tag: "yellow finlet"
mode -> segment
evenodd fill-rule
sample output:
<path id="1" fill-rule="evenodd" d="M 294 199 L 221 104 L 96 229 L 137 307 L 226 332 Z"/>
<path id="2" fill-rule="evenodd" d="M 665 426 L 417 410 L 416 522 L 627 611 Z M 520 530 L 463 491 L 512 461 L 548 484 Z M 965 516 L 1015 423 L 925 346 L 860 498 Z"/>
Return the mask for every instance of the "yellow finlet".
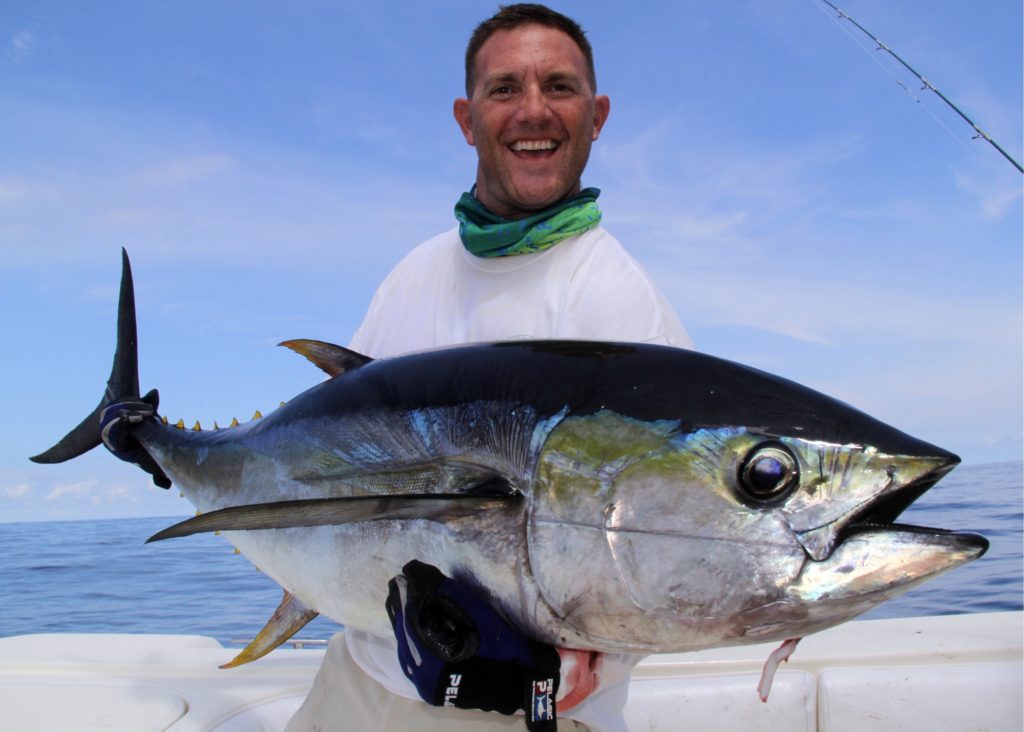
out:
<path id="1" fill-rule="evenodd" d="M 279 406 L 280 407 L 286 406 L 285 405 L 285 401 L 280 401 Z"/>
<path id="2" fill-rule="evenodd" d="M 233 416 L 231 424 L 230 422 L 230 427 L 235 427 L 239 426 L 239 421 L 234 417 Z"/>
<path id="3" fill-rule="evenodd" d="M 241 553 L 240 549 L 236 547 L 235 546 L 233 554 L 234 553 L 236 555 L 240 555 Z"/>
<path id="4" fill-rule="evenodd" d="M 199 420 L 196 420 L 195 424 L 192 428 L 192 431 L 202 431 L 202 428 L 200 423 Z"/>
<path id="5" fill-rule="evenodd" d="M 221 668 L 232 668 L 255 660 L 262 657 L 287 640 L 318 615 L 317 611 L 308 608 L 285 589 L 281 603 L 264 627 L 248 646 L 244 649 L 231 661 L 221 666 Z"/>
<path id="6" fill-rule="evenodd" d="M 214 425 L 214 430 L 219 430 L 221 429 L 218 424 L 216 420 L 214 420 L 213 427 Z"/>
<path id="7" fill-rule="evenodd" d="M 257 409 L 254 414 L 252 419 L 261 419 L 263 416 L 261 412 Z"/>
<path id="8" fill-rule="evenodd" d="M 167 425 L 168 423 L 168 418 L 164 414 L 161 418 L 162 424 Z"/>
<path id="9" fill-rule="evenodd" d="M 175 428 L 180 429 L 184 429 L 185 425 L 183 419 L 179 418 L 178 422 L 174 425 Z"/>

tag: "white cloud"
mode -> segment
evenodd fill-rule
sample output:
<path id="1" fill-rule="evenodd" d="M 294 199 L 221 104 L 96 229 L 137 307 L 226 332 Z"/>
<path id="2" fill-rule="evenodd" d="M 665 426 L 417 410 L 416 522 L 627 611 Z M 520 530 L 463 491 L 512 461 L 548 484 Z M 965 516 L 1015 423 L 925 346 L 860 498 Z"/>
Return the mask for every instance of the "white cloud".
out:
<path id="1" fill-rule="evenodd" d="M 148 183 L 155 185 L 181 185 L 216 176 L 233 170 L 236 166 L 236 161 L 231 156 L 221 153 L 209 153 L 184 157 L 169 161 L 153 167 L 143 172 L 142 177 Z"/>
<path id="2" fill-rule="evenodd" d="M 802 209 L 823 197 L 820 180 L 829 167 L 848 159 L 862 150 L 864 144 L 857 136 L 830 134 L 789 145 L 769 147 L 715 130 L 716 120 L 695 118 L 676 111 L 636 132 L 604 137 L 594 148 L 593 167 L 587 176 L 612 178 L 622 194 L 637 194 L 628 207 L 656 208 L 660 213 L 671 209 L 670 203 L 684 202 L 690 211 L 718 211 L 723 205 L 736 207 L 741 202 L 773 207 L 779 214 Z M 680 140 L 709 140 L 704 144 L 678 144 Z"/>
<path id="3" fill-rule="evenodd" d="M 104 488 L 101 494 L 93 496 L 92 501 L 95 506 L 101 503 L 114 503 L 118 504 L 129 503 L 133 503 L 139 500 L 136 492 L 125 485 L 119 485 L 108 486 Z"/>
<path id="4" fill-rule="evenodd" d="M 702 270 L 676 268 L 668 272 L 659 271 L 659 280 L 677 303 L 679 311 L 706 325 L 751 327 L 808 342 L 832 343 L 838 333 L 842 339 L 868 335 L 873 339 L 891 336 L 906 341 L 926 341 L 955 344 L 964 347 L 970 344 L 996 344 L 1020 341 L 1021 310 L 998 301 L 951 299 L 947 293 L 906 295 L 890 291 L 874 291 L 854 281 L 835 277 L 815 281 L 803 276 L 788 277 L 780 271 Z M 1015 339 L 1007 339 L 1013 333 L 1019 334 Z"/>
<path id="5" fill-rule="evenodd" d="M 56 192 L 52 186 L 39 184 L 25 180 L 0 180 L 0 206 L 28 203 L 33 201 L 52 200 L 56 199 Z"/>
<path id="6" fill-rule="evenodd" d="M 346 256 L 346 272 L 369 265 L 378 280 L 413 244 L 455 222 L 450 217 L 455 187 L 442 181 L 410 175 L 403 178 L 344 165 L 328 166 L 285 153 L 279 156 L 255 153 L 237 158 L 219 154 L 189 157 L 135 172 L 81 164 L 76 172 L 59 171 L 53 187 L 60 192 L 60 207 L 48 202 L 19 209 L 2 224 L 12 227 L 11 234 L 0 238 L 0 247 L 11 245 L 0 268 L 99 258 L 106 262 L 113 247 L 124 244 L 135 257 L 149 253 L 163 261 L 234 262 L 241 256 L 252 267 L 272 260 L 288 265 L 325 257 Z M 152 150 L 132 150 L 134 157 L 146 157 Z M 11 187 L 12 197 L 25 189 Z"/>
<path id="7" fill-rule="evenodd" d="M 28 30 L 20 30 L 13 35 L 10 42 L 11 56 L 15 64 L 21 63 L 31 55 L 36 43 L 35 34 Z"/>
<path id="8" fill-rule="evenodd" d="M 28 498 L 32 495 L 33 491 L 32 487 L 25 483 L 20 483 L 14 485 L 8 486 L 3 489 L 3 495 L 8 498 L 16 500 Z"/>
<path id="9" fill-rule="evenodd" d="M 59 484 L 50 490 L 50 491 L 42 500 L 50 502 L 71 498 L 86 498 L 91 496 L 96 490 L 98 483 L 95 479 L 80 482 L 64 484 Z"/>
<path id="10" fill-rule="evenodd" d="M 984 220 L 999 221 L 1011 212 L 1022 196 L 1019 175 L 1008 182 L 1006 175 L 993 175 L 991 171 L 983 173 L 958 173 L 955 178 L 958 188 L 972 195 L 978 203 Z M 1009 168 L 1010 164 L 1000 158 L 999 162 Z M 989 164 L 986 169 L 993 167 Z"/>
<path id="11" fill-rule="evenodd" d="M 0 205 L 15 203 L 25 200 L 28 196 L 29 186 L 23 182 L 13 181 L 0 181 Z"/>
<path id="12" fill-rule="evenodd" d="M 75 503 L 86 502 L 94 506 L 111 504 L 118 505 L 137 502 L 138 498 L 135 492 L 127 486 L 120 484 L 102 484 L 99 480 L 92 479 L 79 482 L 57 484 L 43 499 L 47 503 Z"/>
<path id="13" fill-rule="evenodd" d="M 152 208 L 138 207 L 121 207 L 109 210 L 97 217 L 96 221 L 101 225 L 113 228 L 127 228 L 147 226 L 153 226 L 159 223 L 163 217 L 161 212 Z"/>

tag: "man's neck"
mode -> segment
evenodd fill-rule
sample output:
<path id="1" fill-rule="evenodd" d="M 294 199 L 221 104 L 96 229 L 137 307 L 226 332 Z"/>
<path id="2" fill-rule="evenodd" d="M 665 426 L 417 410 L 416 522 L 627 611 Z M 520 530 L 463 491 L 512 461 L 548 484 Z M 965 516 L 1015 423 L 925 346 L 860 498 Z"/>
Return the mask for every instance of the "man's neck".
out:
<path id="1" fill-rule="evenodd" d="M 563 201 L 580 193 L 582 185 L 578 182 L 561 196 L 556 199 L 534 207 L 526 208 L 520 206 L 506 206 L 485 193 L 481 194 L 484 189 L 478 183 L 474 191 L 474 196 L 489 210 L 498 216 L 511 221 L 523 219 L 538 214 L 546 209 L 557 205 Z"/>

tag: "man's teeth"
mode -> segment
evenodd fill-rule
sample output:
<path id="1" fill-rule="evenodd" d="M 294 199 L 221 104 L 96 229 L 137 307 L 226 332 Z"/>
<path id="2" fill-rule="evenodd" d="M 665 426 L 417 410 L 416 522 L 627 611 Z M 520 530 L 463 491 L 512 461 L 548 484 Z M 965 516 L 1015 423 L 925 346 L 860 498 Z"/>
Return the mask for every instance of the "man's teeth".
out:
<path id="1" fill-rule="evenodd" d="M 558 143 L 552 140 L 527 140 L 513 142 L 510 147 L 514 151 L 529 151 L 552 150 L 558 147 Z"/>

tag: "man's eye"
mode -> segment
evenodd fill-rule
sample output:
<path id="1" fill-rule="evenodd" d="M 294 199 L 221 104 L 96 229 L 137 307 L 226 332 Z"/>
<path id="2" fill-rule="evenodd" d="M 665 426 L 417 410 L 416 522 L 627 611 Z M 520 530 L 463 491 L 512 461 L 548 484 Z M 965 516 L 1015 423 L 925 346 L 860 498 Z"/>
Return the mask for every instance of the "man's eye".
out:
<path id="1" fill-rule="evenodd" d="M 497 96 L 506 96 L 512 93 L 513 91 L 512 87 L 506 85 L 493 88 L 490 94 Z"/>

